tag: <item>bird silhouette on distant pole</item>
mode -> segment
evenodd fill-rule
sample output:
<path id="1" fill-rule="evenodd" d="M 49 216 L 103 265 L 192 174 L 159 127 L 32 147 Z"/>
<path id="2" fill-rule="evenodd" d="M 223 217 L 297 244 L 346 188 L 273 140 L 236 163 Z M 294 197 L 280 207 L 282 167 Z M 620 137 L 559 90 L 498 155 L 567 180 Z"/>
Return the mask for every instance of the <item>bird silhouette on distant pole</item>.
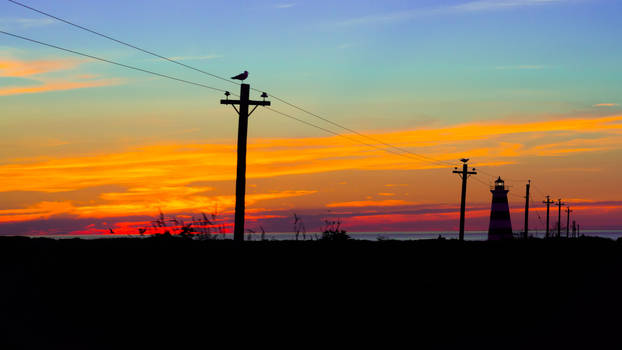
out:
<path id="1" fill-rule="evenodd" d="M 248 78 L 249 73 L 247 72 L 249 71 L 244 71 L 244 72 L 238 75 L 231 77 L 231 79 L 243 81 Z"/>

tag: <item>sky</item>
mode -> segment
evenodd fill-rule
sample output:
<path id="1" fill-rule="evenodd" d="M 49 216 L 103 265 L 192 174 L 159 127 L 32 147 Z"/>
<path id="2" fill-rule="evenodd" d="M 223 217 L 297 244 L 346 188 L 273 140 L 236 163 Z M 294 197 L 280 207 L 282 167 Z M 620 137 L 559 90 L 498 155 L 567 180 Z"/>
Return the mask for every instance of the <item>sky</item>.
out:
<path id="1" fill-rule="evenodd" d="M 345 230 L 355 232 L 424 231 L 454 232 L 458 227 L 461 179 L 451 172 L 464 156 L 478 173 L 468 179 L 466 230 L 487 230 L 490 213 L 490 186 L 499 175 L 507 182 L 514 231 L 523 230 L 525 182 L 532 180 L 530 230 L 545 230 L 543 202 L 547 194 L 570 205 L 573 219 L 584 229 L 622 229 L 622 190 L 619 185 L 618 165 L 622 157 L 622 28 L 619 24 L 622 2 L 617 0 L 528 0 L 242 1 L 154 0 L 128 1 L 22 0 L 27 5 L 227 79 L 247 69 L 251 86 L 374 139 L 365 139 L 269 97 L 276 110 L 341 135 L 335 135 L 259 107 L 249 119 L 246 228 L 257 231 L 291 232 L 295 214 L 301 217 L 308 231 L 320 231 L 325 220 L 341 220 Z M 219 104 L 224 93 L 109 64 L 0 34 L 0 234 L 71 234 L 136 233 L 160 215 L 187 221 L 203 213 L 217 213 L 217 222 L 231 232 L 235 194 L 237 114 L 231 107 Z M 237 93 L 238 86 L 126 47 L 6 1 L 0 1 L 0 30 L 114 61 Z M 387 148 L 386 142 L 410 153 Z"/>

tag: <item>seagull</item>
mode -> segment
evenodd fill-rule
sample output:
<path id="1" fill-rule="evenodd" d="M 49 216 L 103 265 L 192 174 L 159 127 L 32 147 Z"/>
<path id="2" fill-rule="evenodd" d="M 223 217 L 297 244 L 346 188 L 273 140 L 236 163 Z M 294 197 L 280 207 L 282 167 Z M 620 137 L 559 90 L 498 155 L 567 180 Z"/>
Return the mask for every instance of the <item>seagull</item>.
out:
<path id="1" fill-rule="evenodd" d="M 461 160 L 460 158 L 460 161 L 465 163 L 469 161 L 470 160 L 466 158 L 462 158 Z"/>
<path id="2" fill-rule="evenodd" d="M 231 79 L 244 81 L 248 76 L 249 75 L 248 71 L 244 71 L 244 72 L 238 75 L 231 77 Z"/>

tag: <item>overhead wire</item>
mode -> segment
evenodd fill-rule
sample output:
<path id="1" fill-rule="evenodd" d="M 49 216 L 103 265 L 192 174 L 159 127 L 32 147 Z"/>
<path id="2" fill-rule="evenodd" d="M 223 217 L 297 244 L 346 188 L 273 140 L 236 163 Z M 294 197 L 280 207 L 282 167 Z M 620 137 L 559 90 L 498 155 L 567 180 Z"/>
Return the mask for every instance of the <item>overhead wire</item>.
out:
<path id="1" fill-rule="evenodd" d="M 456 164 L 450 162 L 433 158 L 409 151 L 401 147 L 395 146 L 391 144 L 385 142 L 379 139 L 359 132 L 350 128 L 346 127 L 305 109 L 288 102 L 272 94 L 270 94 L 271 97 L 289 106 L 326 122 L 364 138 L 381 144 L 411 155 L 421 158 L 422 160 L 434 163 L 445 166 L 453 166 Z M 258 91 L 260 90 L 252 89 Z"/>
<path id="2" fill-rule="evenodd" d="M 141 68 L 121 63 L 107 59 L 80 52 L 44 42 L 19 35 L 0 30 L 0 33 L 34 43 L 45 46 L 53 48 L 74 54 L 93 59 L 130 69 L 146 73 L 164 78 L 175 80 L 181 82 L 188 84 L 197 86 L 221 92 L 225 92 L 226 90 L 210 86 L 204 84 L 183 79 Z"/>
<path id="3" fill-rule="evenodd" d="M 0 33 L 37 44 L 49 47 L 67 52 L 85 57 L 126 68 L 169 79 L 184 83 L 209 89 L 221 92 L 225 92 L 225 90 L 188 80 L 179 78 L 169 75 L 121 63 L 104 58 L 84 53 L 34 39 L 23 36 L 0 30 Z M 271 111 L 280 115 L 297 121 L 304 124 L 334 135 L 347 139 L 353 142 L 361 144 L 369 147 L 413 160 L 422 160 L 411 157 L 407 154 L 401 153 L 375 145 L 363 142 L 354 138 L 345 135 L 322 127 L 280 111 L 273 108 L 266 107 Z"/>
<path id="4" fill-rule="evenodd" d="M 419 154 L 383 141 L 378 138 L 367 135 L 342 125 L 288 101 L 271 93 L 271 97 L 286 105 L 341 129 L 392 149 L 392 150 L 367 143 L 309 122 L 291 115 L 269 107 L 267 109 L 275 113 L 306 125 L 369 147 L 411 159 L 428 162 L 443 166 L 450 165 L 454 167 L 454 163 Z M 223 77 L 178 61 L 118 39 L 85 27 L 35 8 L 14 0 L 7 0 L 10 2 L 54 19 L 88 32 L 164 60 L 237 86 L 241 85 Z M 228 92 L 225 90 L 204 84 L 141 68 L 69 49 L 19 35 L 0 30 L 0 33 L 34 43 L 118 66 L 172 80 L 221 92 Z M 531 203 L 536 212 L 539 221 L 545 226 L 540 213 L 540 208 L 536 207 L 530 197 Z M 490 189 L 490 185 L 478 178 L 474 178 L 478 183 Z M 524 179 L 515 179 L 505 178 L 504 181 L 519 182 L 529 181 Z M 493 180 L 497 176 L 478 168 L 481 173 L 490 176 Z M 544 197 L 544 192 L 532 183 L 532 187 Z M 253 91 L 264 92 L 260 89 L 252 88 Z M 518 195 L 510 194 L 515 197 L 524 198 Z"/>
<path id="5" fill-rule="evenodd" d="M 526 182 L 530 180 L 528 179 L 518 179 L 503 177 L 504 182 Z M 489 176 L 493 178 L 496 178 L 500 175 L 495 175 L 484 170 L 483 170 L 479 167 L 478 166 L 477 171 Z"/>
<path id="6" fill-rule="evenodd" d="M 226 78 L 175 60 L 154 52 L 115 38 L 97 31 L 75 23 L 71 21 L 64 19 L 15 0 L 6 0 L 14 4 L 36 12 L 88 32 L 126 46 L 178 65 L 227 82 L 236 85 L 241 85 Z M 349 128 L 292 103 L 270 93 L 271 97 L 289 106 L 332 125 L 367 139 L 415 157 L 421 158 L 421 160 L 445 166 L 451 166 L 455 165 L 454 163 L 437 159 L 410 151 L 383 141 L 377 138 L 364 134 L 353 129 Z M 252 90 L 259 92 L 264 92 L 260 89 L 252 88 Z"/>
<path id="7" fill-rule="evenodd" d="M 532 186 L 543 198 L 546 197 L 546 196 L 543 191 L 540 190 L 539 187 L 535 186 L 537 185 L 532 184 Z"/>
<path id="8" fill-rule="evenodd" d="M 295 117 L 291 115 L 274 109 L 270 107 L 264 107 L 273 112 L 283 116 L 315 128 L 334 135 L 345 138 L 353 142 L 359 143 L 369 147 L 375 148 L 379 150 L 388 152 L 397 155 L 402 156 L 406 156 L 405 154 L 392 151 L 385 148 L 379 147 L 375 145 L 366 143 L 360 141 L 347 136 L 322 127 L 316 125 Z"/>
<path id="9" fill-rule="evenodd" d="M 72 22 L 35 8 L 14 0 L 6 0 L 12 3 L 25 8 L 75 27 L 107 39 L 115 42 L 124 45 L 142 52 L 159 58 L 196 71 L 233 84 L 238 85 L 237 83 L 225 78 L 191 66 L 148 50 L 139 47 L 107 35 Z"/>
<path id="10" fill-rule="evenodd" d="M 429 162 L 438 165 L 445 166 L 454 165 L 454 163 L 419 154 L 383 141 L 377 138 L 362 133 L 342 125 L 288 101 L 271 93 L 270 96 L 280 102 L 311 116 L 358 136 L 393 149 L 391 150 L 367 143 L 303 120 L 295 117 L 290 114 L 279 111 L 273 108 L 267 108 L 275 113 L 328 133 L 345 138 L 351 141 L 355 142 L 396 155 L 405 156 L 406 158 Z M 222 76 L 206 71 L 132 44 L 51 14 L 15 0 L 6 0 L 12 3 L 51 18 L 101 37 L 180 66 L 235 85 L 241 85 Z M 226 92 L 227 90 L 217 88 L 204 84 L 133 66 L 76 51 L 4 31 L 0 31 L 0 33 L 68 52 L 130 69 L 189 84 L 202 87 L 221 92 Z M 494 179 L 495 175 L 479 168 L 478 171 Z M 489 189 L 490 185 L 476 178 L 474 179 Z M 528 180 L 516 179 L 505 179 L 509 181 L 522 182 Z M 253 91 L 262 92 L 260 89 L 252 88 Z M 534 186 L 537 192 L 544 193 Z"/>

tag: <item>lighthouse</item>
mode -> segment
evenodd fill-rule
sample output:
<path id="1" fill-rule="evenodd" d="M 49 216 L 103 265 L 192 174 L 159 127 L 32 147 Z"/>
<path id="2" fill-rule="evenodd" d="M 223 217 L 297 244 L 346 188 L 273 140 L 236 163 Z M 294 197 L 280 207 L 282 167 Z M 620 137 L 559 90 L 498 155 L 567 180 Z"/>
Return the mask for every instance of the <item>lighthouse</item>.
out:
<path id="1" fill-rule="evenodd" d="M 512 239 L 513 235 L 510 216 L 507 194 L 509 191 L 505 188 L 504 181 L 499 177 L 495 182 L 494 189 L 491 189 L 492 197 L 491 211 L 488 235 L 488 240 L 497 240 Z"/>

